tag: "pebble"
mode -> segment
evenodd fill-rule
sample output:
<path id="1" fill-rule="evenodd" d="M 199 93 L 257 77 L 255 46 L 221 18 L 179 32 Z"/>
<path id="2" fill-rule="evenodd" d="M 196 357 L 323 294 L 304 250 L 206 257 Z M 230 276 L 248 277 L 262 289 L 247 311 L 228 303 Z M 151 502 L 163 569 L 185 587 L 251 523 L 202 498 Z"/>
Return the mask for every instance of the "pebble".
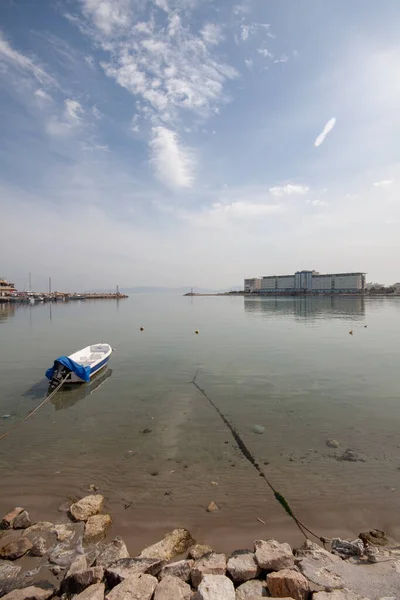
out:
<path id="1" fill-rule="evenodd" d="M 213 512 L 218 510 L 218 508 L 216 504 L 212 501 L 208 506 L 207 508 L 207 512 Z"/>
<path id="2" fill-rule="evenodd" d="M 252 431 L 257 434 L 263 434 L 265 431 L 265 427 L 264 427 L 260 425 L 253 425 L 252 427 Z"/>
<path id="3" fill-rule="evenodd" d="M 327 447 L 332 448 L 338 448 L 340 445 L 338 441 L 334 439 L 327 439 L 326 442 Z"/>

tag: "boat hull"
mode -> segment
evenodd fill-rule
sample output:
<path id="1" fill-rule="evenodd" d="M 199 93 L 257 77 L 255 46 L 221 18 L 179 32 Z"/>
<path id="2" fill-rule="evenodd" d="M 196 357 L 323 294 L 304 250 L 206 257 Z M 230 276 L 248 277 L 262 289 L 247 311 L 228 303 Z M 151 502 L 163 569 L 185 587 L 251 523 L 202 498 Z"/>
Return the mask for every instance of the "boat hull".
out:
<path id="1" fill-rule="evenodd" d="M 93 366 L 90 370 L 90 379 L 93 376 L 106 366 L 108 362 L 110 357 L 108 356 L 96 365 Z M 85 381 L 79 377 L 76 373 L 71 372 L 68 377 L 66 381 L 66 383 L 85 383 Z"/>

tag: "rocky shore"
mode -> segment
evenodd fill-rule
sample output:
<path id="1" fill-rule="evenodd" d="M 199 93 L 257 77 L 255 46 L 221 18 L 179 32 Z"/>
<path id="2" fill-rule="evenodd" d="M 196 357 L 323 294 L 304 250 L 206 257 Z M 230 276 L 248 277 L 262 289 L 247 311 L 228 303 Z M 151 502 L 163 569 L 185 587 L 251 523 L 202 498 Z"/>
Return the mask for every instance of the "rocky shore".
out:
<path id="1" fill-rule="evenodd" d="M 288 544 L 272 540 L 256 540 L 252 549 L 237 550 L 228 557 L 209 546 L 197 543 L 186 529 L 175 529 L 134 557 L 130 556 L 127 546 L 120 536 L 107 541 L 107 535 L 112 522 L 111 516 L 103 513 L 104 497 L 98 494 L 91 494 L 74 503 L 60 508 L 66 512 L 62 523 L 41 522 L 32 523 L 29 513 L 23 507 L 16 507 L 0 521 L 0 597 L 4 600 L 210 600 L 260 600 L 265 597 L 301 600 L 400 600 L 400 546 L 390 544 L 383 532 L 373 531 L 362 534 L 354 543 L 333 539 L 330 552 L 319 545 L 307 540 L 301 548 L 293 550 Z"/>

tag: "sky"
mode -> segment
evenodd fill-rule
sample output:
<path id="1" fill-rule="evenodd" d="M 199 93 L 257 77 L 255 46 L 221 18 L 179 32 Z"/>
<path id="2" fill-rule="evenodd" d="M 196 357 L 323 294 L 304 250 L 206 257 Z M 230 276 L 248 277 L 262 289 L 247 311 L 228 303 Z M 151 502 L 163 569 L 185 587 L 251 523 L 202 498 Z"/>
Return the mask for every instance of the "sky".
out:
<path id="1" fill-rule="evenodd" d="M 398 33 L 400 10 L 399 0 L 301 0 L 75 0 L 1 0 L 0 9 L 0 274 L 24 289 L 31 271 L 33 289 L 44 290 L 51 275 L 54 289 L 69 290 L 141 286 L 193 286 L 221 289 L 240 284 L 245 277 L 290 273 L 307 268 L 323 272 L 367 271 L 367 280 L 390 284 L 400 279 L 400 39 Z"/>

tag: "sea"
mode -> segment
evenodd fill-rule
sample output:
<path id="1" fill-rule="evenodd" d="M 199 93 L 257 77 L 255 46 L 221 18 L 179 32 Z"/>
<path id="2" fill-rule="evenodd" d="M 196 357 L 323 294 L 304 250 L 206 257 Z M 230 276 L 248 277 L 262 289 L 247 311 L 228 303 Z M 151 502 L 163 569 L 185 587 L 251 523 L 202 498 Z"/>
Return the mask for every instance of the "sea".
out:
<path id="1" fill-rule="evenodd" d="M 171 294 L 135 294 L 120 300 L 91 300 L 29 305 L 0 305 L 0 436 L 18 423 L 47 397 L 47 383 L 43 375 L 57 357 L 99 342 L 107 342 L 115 349 L 107 367 L 89 383 L 62 389 L 32 417 L 0 441 L 0 514 L 16 506 L 25 506 L 33 520 L 65 521 L 65 505 L 95 489 L 106 497 L 106 509 L 113 518 L 112 534 L 123 536 L 132 552 L 139 551 L 175 527 L 186 527 L 198 541 L 222 551 L 251 547 L 254 540 L 273 538 L 297 544 L 303 539 L 299 529 L 275 498 L 265 480 L 244 455 L 226 422 L 232 426 L 274 489 L 284 496 L 297 518 L 318 536 L 354 539 L 359 533 L 376 527 L 396 538 L 400 533 L 400 389 L 399 380 L 400 298 L 331 297 L 269 298 L 234 296 L 185 297 Z M 219 510 L 207 512 L 210 502 L 214 502 Z"/>

